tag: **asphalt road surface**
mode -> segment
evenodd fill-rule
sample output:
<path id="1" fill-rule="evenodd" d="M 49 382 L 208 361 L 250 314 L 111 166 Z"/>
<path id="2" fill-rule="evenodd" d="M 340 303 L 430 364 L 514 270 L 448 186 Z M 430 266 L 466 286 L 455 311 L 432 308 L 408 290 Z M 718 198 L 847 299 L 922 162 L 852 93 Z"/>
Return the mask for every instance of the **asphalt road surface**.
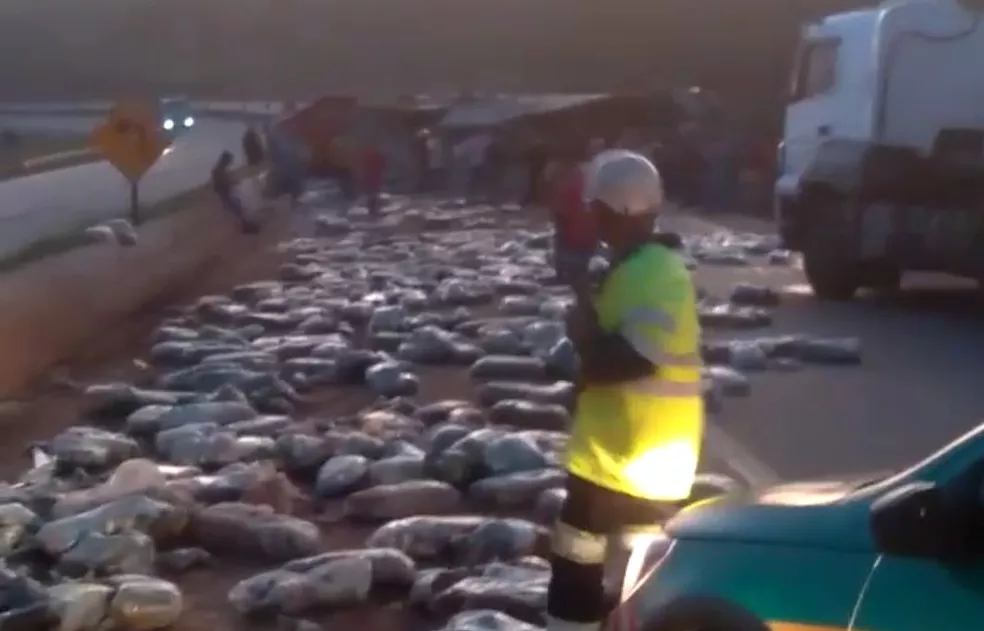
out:
<path id="1" fill-rule="evenodd" d="M 0 182 L 0 258 L 11 255 L 31 243 L 75 227 L 81 227 L 109 218 L 127 215 L 129 204 L 129 184 L 108 162 L 97 162 Z M 203 119 L 190 131 L 178 138 L 172 147 L 144 177 L 140 186 L 141 203 L 151 205 L 207 182 L 211 168 L 221 150 L 228 148 L 238 155 L 243 125 L 237 122 Z M 84 131 L 90 130 L 102 119 L 92 117 L 38 116 L 0 116 L 0 128 L 28 130 L 38 129 Z"/>
<path id="2" fill-rule="evenodd" d="M 907 279 L 907 289 L 897 297 L 880 300 L 870 297 L 843 304 L 820 303 L 810 296 L 798 269 L 770 267 L 738 268 L 702 266 L 699 276 L 701 284 L 714 295 L 726 296 L 733 283 L 744 281 L 768 285 L 786 292 L 772 328 L 728 337 L 757 336 L 773 333 L 804 333 L 836 337 L 859 336 L 865 355 L 861 366 L 827 367 L 806 366 L 795 372 L 764 372 L 752 375 L 752 393 L 747 399 L 726 398 L 723 414 L 714 422 L 740 449 L 733 461 L 785 480 L 902 468 L 919 460 L 984 420 L 984 315 L 976 305 L 972 287 L 950 279 L 926 276 Z M 684 217 L 667 221 L 668 228 L 686 231 L 707 232 L 719 229 L 719 223 Z M 724 219 L 722 224 L 769 232 L 766 222 Z"/>

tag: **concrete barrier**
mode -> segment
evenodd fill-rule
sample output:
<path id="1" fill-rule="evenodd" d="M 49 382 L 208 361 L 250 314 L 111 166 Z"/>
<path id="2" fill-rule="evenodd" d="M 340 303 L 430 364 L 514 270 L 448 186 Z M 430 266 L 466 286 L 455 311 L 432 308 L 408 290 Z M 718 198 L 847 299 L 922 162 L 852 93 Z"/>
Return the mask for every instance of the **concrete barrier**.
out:
<path id="1" fill-rule="evenodd" d="M 23 169 L 28 170 L 51 166 L 59 163 L 68 162 L 90 157 L 96 158 L 95 153 L 91 148 L 82 148 L 49 154 L 22 161 Z"/>
<path id="2" fill-rule="evenodd" d="M 189 279 L 197 276 L 236 239 L 243 239 L 235 223 L 203 193 L 186 209 L 147 224 L 140 229 L 138 244 L 132 248 L 106 243 L 82 247 L 44 259 L 4 275 L 0 287 L 0 364 L 0 397 L 6 397 L 38 379 L 52 366 L 74 356 L 89 341 L 151 304 L 165 299 L 179 290 Z"/>

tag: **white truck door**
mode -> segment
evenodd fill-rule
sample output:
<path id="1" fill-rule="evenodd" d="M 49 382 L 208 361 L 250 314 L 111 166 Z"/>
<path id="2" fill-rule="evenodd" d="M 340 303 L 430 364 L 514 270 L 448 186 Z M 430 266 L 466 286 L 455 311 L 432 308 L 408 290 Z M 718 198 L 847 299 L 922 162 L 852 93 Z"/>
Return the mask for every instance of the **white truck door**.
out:
<path id="1" fill-rule="evenodd" d="M 841 50 L 841 38 L 833 36 L 804 39 L 796 61 L 786 114 L 784 133 L 779 158 L 779 179 L 776 184 L 777 194 L 795 194 L 802 174 L 810 163 L 824 141 L 837 133 L 837 122 L 844 117 L 843 109 L 850 103 L 841 103 L 842 97 L 839 89 L 838 62 Z"/>

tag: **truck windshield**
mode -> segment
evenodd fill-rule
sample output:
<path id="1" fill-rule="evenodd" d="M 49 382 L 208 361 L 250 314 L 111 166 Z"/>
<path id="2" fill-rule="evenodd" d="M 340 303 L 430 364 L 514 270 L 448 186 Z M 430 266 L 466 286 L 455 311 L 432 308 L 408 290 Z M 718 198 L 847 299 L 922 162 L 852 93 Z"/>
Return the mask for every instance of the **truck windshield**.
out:
<path id="1" fill-rule="evenodd" d="M 793 103 L 812 98 L 827 92 L 835 86 L 837 77 L 837 58 L 840 40 L 835 38 L 827 38 L 818 40 L 804 40 L 798 52 L 791 82 L 790 97 L 790 102 Z"/>

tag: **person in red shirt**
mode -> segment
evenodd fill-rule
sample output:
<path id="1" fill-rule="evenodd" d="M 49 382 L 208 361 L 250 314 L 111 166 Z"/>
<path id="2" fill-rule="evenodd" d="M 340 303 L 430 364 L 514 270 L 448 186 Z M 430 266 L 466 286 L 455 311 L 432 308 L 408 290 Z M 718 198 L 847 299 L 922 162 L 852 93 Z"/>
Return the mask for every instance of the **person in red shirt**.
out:
<path id="1" fill-rule="evenodd" d="M 370 215 L 377 216 L 379 209 L 379 198 L 383 183 L 386 166 L 385 155 L 375 147 L 369 147 L 364 153 L 362 159 L 362 180 L 363 190 L 366 197 L 366 204 Z"/>
<path id="2" fill-rule="evenodd" d="M 555 230 L 554 251 L 554 263 L 557 281 L 567 283 L 580 282 L 587 273 L 591 259 L 597 251 L 598 238 L 593 216 L 588 210 L 583 202 L 584 166 L 586 155 L 583 147 L 578 147 L 564 162 L 556 179 L 549 205 L 549 209 Z"/>

